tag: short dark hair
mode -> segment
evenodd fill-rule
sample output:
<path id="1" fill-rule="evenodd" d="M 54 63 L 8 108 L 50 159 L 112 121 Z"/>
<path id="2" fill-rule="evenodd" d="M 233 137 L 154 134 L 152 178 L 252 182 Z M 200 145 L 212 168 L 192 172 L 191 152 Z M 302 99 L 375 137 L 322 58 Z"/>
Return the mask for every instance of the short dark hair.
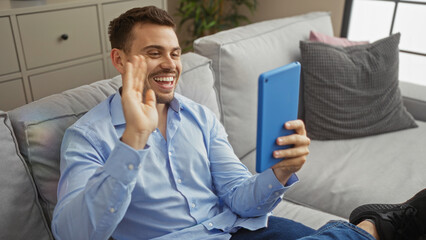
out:
<path id="1" fill-rule="evenodd" d="M 132 38 L 131 32 L 133 28 L 136 24 L 151 23 L 160 25 L 165 26 L 169 26 L 175 28 L 176 26 L 173 19 L 166 11 L 161 9 L 154 6 L 148 6 L 140 8 L 134 8 L 129 10 L 121 15 L 110 22 L 108 32 L 111 45 L 112 48 L 116 48 L 122 50 L 127 53 L 130 51 Z"/>

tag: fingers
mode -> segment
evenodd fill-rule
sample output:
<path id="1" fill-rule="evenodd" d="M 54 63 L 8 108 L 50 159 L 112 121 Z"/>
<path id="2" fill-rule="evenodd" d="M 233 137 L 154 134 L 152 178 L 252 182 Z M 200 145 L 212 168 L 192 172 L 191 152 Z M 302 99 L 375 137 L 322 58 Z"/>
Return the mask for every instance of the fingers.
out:
<path id="1" fill-rule="evenodd" d="M 132 79 L 133 66 L 134 65 L 129 62 L 126 62 L 124 65 L 124 73 L 122 78 L 123 90 L 124 91 L 128 90 L 129 89 L 133 89 L 133 81 L 131 81 Z"/>
<path id="2" fill-rule="evenodd" d="M 300 170 L 307 160 L 307 156 L 309 152 L 310 139 L 306 136 L 306 132 L 305 127 L 303 121 L 299 120 L 289 121 L 283 126 L 288 130 L 293 130 L 297 133 L 287 136 L 277 137 L 276 143 L 281 146 L 288 145 L 293 145 L 291 148 L 285 149 L 277 150 L 273 152 L 273 158 L 283 159 L 279 163 L 275 164 L 272 168 L 275 174 L 281 183 L 285 184 L 292 174 Z"/>
<path id="3" fill-rule="evenodd" d="M 302 146 L 306 146 L 310 145 L 310 139 L 307 137 L 304 123 L 300 120 L 293 120 L 295 121 L 290 121 L 285 123 L 284 127 L 288 130 L 293 130 L 297 133 L 291 135 L 279 137 L 276 140 L 276 144 L 280 146 L 289 145 Z"/>
<path id="4" fill-rule="evenodd" d="M 301 146 L 306 145 L 310 145 L 310 140 L 307 136 L 303 135 L 295 134 L 290 135 L 281 137 L 278 137 L 276 141 L 276 144 L 280 146 L 290 145 Z"/>
<path id="5" fill-rule="evenodd" d="M 123 91 L 127 91 L 134 90 L 140 92 L 142 93 L 147 73 L 146 75 L 146 63 L 145 58 L 141 55 L 133 55 L 125 64 L 125 70 L 123 76 Z"/>
<path id="6" fill-rule="evenodd" d="M 306 135 L 306 131 L 304 123 L 302 120 L 292 120 L 294 121 L 289 121 L 285 123 L 284 127 L 289 130 L 293 130 L 298 134 L 302 135 Z"/>
<path id="7" fill-rule="evenodd" d="M 306 132 L 305 127 L 303 121 L 299 120 L 289 121 L 289 122 L 285 123 L 285 128 L 289 130 L 295 130 L 296 134 L 286 136 L 278 137 L 276 141 L 277 145 L 282 146 L 289 145 L 293 145 L 293 147 L 287 149 L 277 150 L 272 153 L 275 158 L 293 158 L 301 156 L 305 156 L 309 154 L 309 150 L 308 146 L 310 145 L 311 140 L 306 136 Z"/>
<path id="8" fill-rule="evenodd" d="M 149 89 L 146 93 L 145 99 L 144 100 L 145 104 L 149 105 L 150 106 L 155 108 L 156 104 L 156 97 L 154 91 L 151 89 Z"/>
<path id="9" fill-rule="evenodd" d="M 273 157 L 276 158 L 287 158 L 285 159 L 292 158 L 296 158 L 302 156 L 307 156 L 309 153 L 309 149 L 307 145 L 305 146 L 296 147 L 285 149 L 273 151 Z"/>

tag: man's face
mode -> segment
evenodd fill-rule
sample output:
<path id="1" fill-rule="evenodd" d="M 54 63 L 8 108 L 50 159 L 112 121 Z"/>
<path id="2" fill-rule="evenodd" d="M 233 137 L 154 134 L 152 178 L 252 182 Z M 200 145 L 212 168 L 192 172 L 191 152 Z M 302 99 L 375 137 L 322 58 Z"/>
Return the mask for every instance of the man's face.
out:
<path id="1" fill-rule="evenodd" d="M 135 25 L 132 30 L 132 40 L 130 52 L 126 54 L 129 57 L 135 55 L 143 55 L 145 58 L 147 66 L 147 77 L 145 83 L 145 91 L 150 88 L 154 91 L 157 99 L 157 103 L 169 103 L 174 98 L 174 91 L 180 75 L 182 67 L 180 59 L 181 51 L 177 37 L 172 27 L 158 25 L 156 24 L 145 23 Z"/>

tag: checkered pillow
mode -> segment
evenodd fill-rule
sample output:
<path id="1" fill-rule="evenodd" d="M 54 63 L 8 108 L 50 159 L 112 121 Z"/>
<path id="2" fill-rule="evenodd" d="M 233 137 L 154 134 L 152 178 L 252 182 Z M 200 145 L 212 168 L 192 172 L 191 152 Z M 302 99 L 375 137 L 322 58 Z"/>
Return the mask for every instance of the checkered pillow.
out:
<path id="1" fill-rule="evenodd" d="M 318 140 L 344 139 L 360 137 L 417 127 L 413 117 L 408 113 L 403 105 L 400 91 L 398 85 L 398 77 L 399 53 L 398 46 L 400 38 L 399 33 L 370 44 L 346 47 L 341 47 L 315 42 L 300 42 L 302 71 L 304 83 L 305 122 L 309 137 Z"/>

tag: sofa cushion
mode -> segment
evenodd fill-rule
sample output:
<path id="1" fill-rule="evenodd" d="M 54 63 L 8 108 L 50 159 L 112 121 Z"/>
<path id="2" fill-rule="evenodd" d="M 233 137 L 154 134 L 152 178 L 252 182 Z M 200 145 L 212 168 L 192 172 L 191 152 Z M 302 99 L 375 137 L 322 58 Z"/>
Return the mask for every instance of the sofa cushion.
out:
<path id="1" fill-rule="evenodd" d="M 222 121 L 229 135 L 229 140 L 237 156 L 241 158 L 253 150 L 256 146 L 257 97 L 258 76 L 262 73 L 300 59 L 298 46 L 300 40 L 307 40 L 312 29 L 333 36 L 331 22 L 329 13 L 313 13 L 305 15 L 256 23 L 222 32 L 198 39 L 194 43 L 194 48 L 196 52 L 213 60 L 213 66 L 221 111 Z"/>
<path id="2" fill-rule="evenodd" d="M 296 220 L 314 228 L 318 228 L 328 220 L 339 219 L 334 216 L 348 219 L 351 211 L 362 204 L 373 203 L 398 203 L 404 201 L 426 186 L 426 179 L 423 169 L 426 169 L 426 150 L 423 146 L 426 139 L 426 122 L 417 121 L 418 128 L 360 138 L 344 140 L 331 140 L 327 141 L 311 140 L 310 153 L 305 164 L 297 174 L 300 180 L 297 184 L 286 192 L 284 196 L 284 202 L 279 204 L 273 212 L 274 215 Z M 251 172 L 255 174 L 255 166 L 256 150 L 241 159 Z M 287 206 L 286 200 L 300 206 Z M 322 211 L 333 215 L 329 216 L 317 212 Z M 305 211 L 305 208 L 318 210 Z"/>
<path id="3" fill-rule="evenodd" d="M 204 105 L 214 112 L 220 120 L 220 112 L 216 92 L 214 85 L 214 75 L 212 67 L 212 61 L 209 59 L 200 55 L 193 53 L 188 53 L 182 55 L 181 59 L 183 68 L 181 76 L 175 91 L 199 103 Z"/>
<path id="4" fill-rule="evenodd" d="M 398 84 L 399 43 L 400 35 L 399 33 L 370 44 L 347 47 L 341 47 L 315 42 L 301 42 L 300 45 L 302 58 L 301 62 L 304 82 L 304 96 L 306 129 L 310 138 L 319 140 L 344 139 L 372 135 L 409 128 L 416 127 L 414 119 L 406 110 L 403 104 Z"/>
<path id="5" fill-rule="evenodd" d="M 348 218 L 352 210 L 360 205 L 370 203 L 398 203 L 406 200 L 422 189 L 426 187 L 426 179 L 425 175 L 426 163 L 425 159 L 426 151 L 424 144 L 426 140 L 426 122 L 417 121 L 419 127 L 405 130 L 372 136 L 345 140 L 334 140 L 324 141 L 312 140 L 307 161 L 298 174 L 300 181 L 295 187 L 286 192 L 284 197 L 293 202 L 306 206 L 319 209 L 323 211 L 343 217 Z"/>
<path id="6" fill-rule="evenodd" d="M 57 186 L 60 175 L 59 165 L 60 151 L 60 147 L 65 130 L 89 110 L 110 95 L 116 92 L 121 85 L 121 75 L 112 79 L 99 81 L 90 85 L 83 86 L 44 98 L 10 111 L 11 120 L 19 143 L 20 151 L 29 164 L 32 170 L 35 182 L 39 190 L 42 203 L 46 215 L 50 221 L 57 201 Z M 183 68 L 181 79 L 179 81 L 176 91 L 208 107 L 220 118 L 220 115 L 214 88 L 214 79 L 211 67 L 211 61 L 197 54 L 191 53 L 182 56 Z"/>
<path id="7" fill-rule="evenodd" d="M 42 209 L 38 200 L 38 196 L 36 187 L 34 183 L 27 165 L 19 152 L 18 147 L 9 118 L 7 113 L 0 111 L 0 197 L 0 239 L 53 239 L 50 233 L 48 224 L 44 217 Z"/>
<path id="8" fill-rule="evenodd" d="M 60 173 L 59 169 L 60 147 L 65 130 L 81 116 L 108 96 L 116 91 L 121 84 L 121 78 L 115 78 L 111 80 L 106 80 L 87 85 L 47 97 L 20 107 L 9 112 L 11 120 L 19 145 L 20 151 L 28 163 L 32 171 L 34 179 L 39 191 L 42 205 L 46 215 L 50 222 L 56 202 L 57 184 L 59 179 Z"/>

